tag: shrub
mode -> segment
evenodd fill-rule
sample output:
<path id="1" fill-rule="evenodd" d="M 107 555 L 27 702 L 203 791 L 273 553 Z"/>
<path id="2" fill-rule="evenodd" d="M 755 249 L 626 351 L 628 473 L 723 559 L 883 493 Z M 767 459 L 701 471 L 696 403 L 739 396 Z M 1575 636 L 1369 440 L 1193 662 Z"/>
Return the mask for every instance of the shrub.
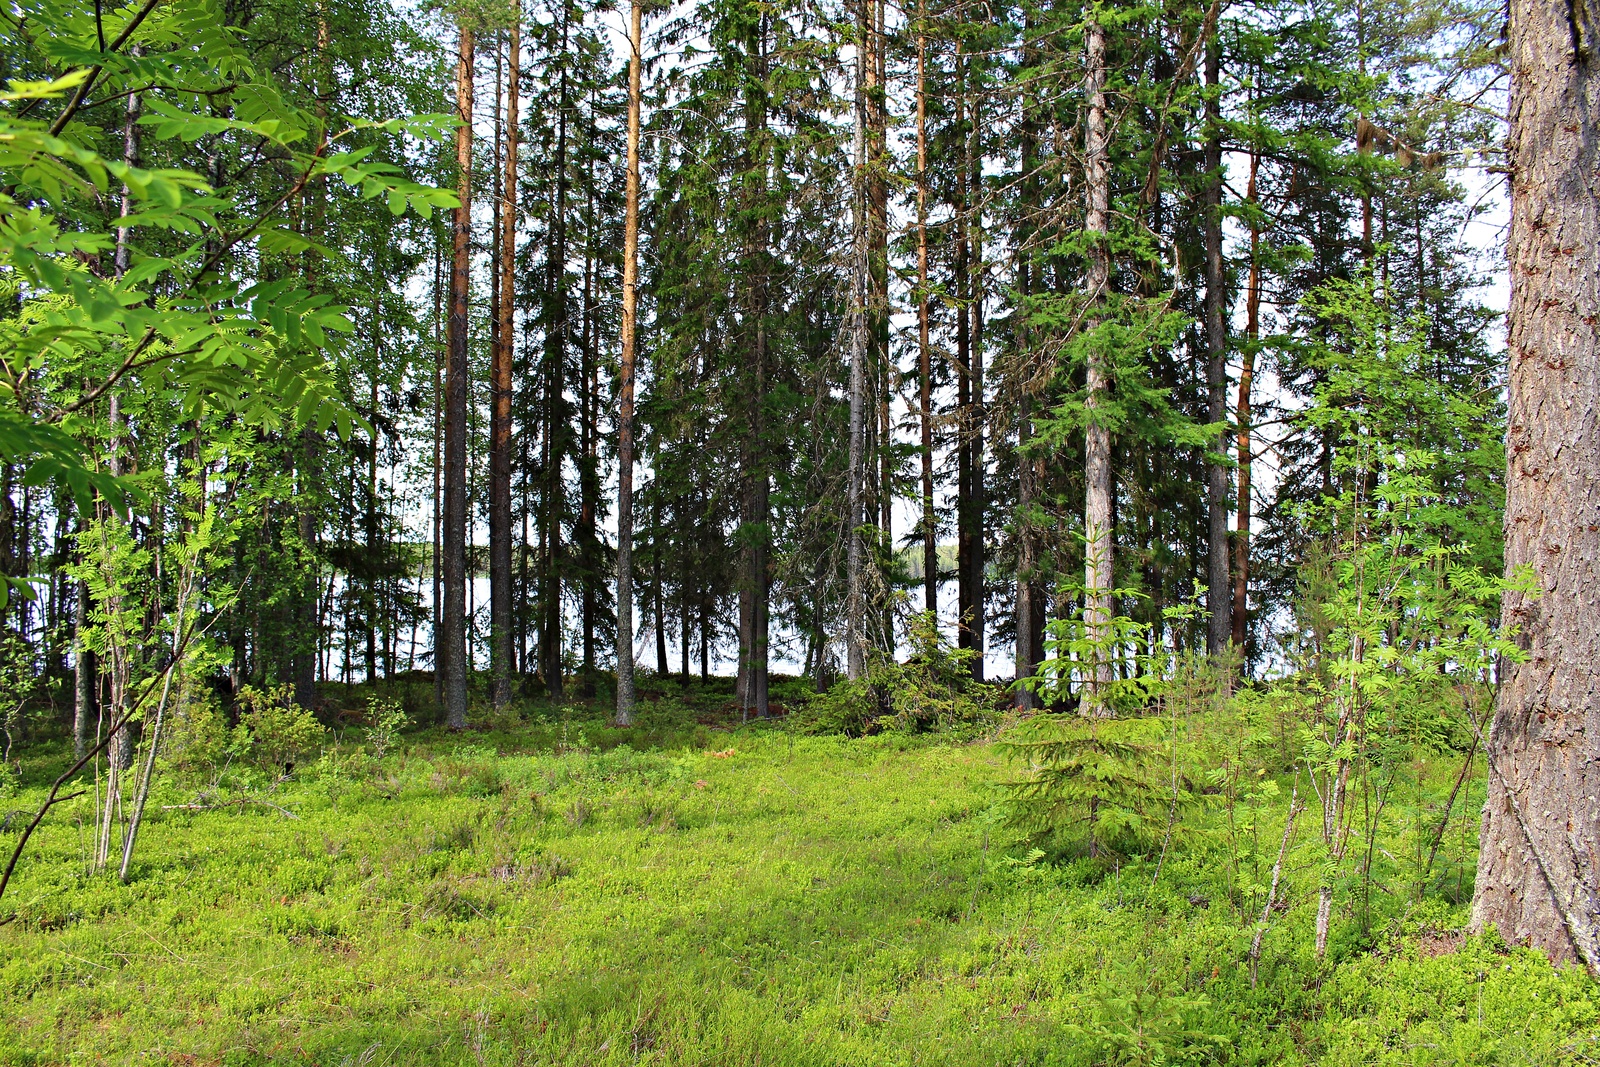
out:
<path id="1" fill-rule="evenodd" d="M 888 730 L 911 732 L 960 729 L 986 724 L 993 715 L 987 697 L 989 690 L 972 679 L 971 662 L 979 655 L 975 650 L 954 648 L 940 631 L 932 614 L 924 612 L 911 617 L 908 636 L 913 652 L 903 664 L 877 657 L 862 678 L 839 680 L 824 693 L 811 697 L 795 720 L 795 728 L 804 733 L 842 733 L 853 737 Z"/>
<path id="2" fill-rule="evenodd" d="M 234 750 L 265 769 L 288 768 L 299 758 L 319 745 L 327 733 L 310 711 L 294 702 L 292 686 L 285 684 L 261 690 L 248 686 L 242 688 L 236 699 L 240 709 L 240 721 L 234 732 Z"/>
<path id="3" fill-rule="evenodd" d="M 183 771 L 199 771 L 214 766 L 229 749 L 229 733 L 225 715 L 212 691 L 205 685 L 192 682 L 186 686 L 169 719 L 162 745 L 163 757 L 170 766 Z"/>
<path id="4" fill-rule="evenodd" d="M 376 757 L 382 759 L 398 742 L 400 732 L 410 724 L 410 719 L 399 701 L 390 698 L 386 699 L 372 693 L 367 700 L 367 718 L 366 737 Z"/>

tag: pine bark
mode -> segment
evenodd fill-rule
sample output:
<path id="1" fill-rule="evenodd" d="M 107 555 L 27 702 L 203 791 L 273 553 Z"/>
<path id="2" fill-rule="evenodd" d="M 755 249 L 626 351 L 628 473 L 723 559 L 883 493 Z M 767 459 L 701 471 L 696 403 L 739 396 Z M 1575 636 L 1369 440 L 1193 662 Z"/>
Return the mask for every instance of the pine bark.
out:
<path id="1" fill-rule="evenodd" d="M 637 317 L 637 276 L 640 180 L 639 163 L 641 88 L 642 14 L 641 0 L 633 0 L 630 12 L 626 179 L 618 433 L 619 479 L 617 569 L 616 721 L 620 726 L 632 725 L 635 700 L 632 569 L 635 384 Z M 658 605 L 656 626 L 661 627 Z M 665 657 L 661 654 L 663 673 Z"/>
<path id="2" fill-rule="evenodd" d="M 519 139 L 520 49 L 521 14 L 520 0 L 509 31 L 505 115 L 503 187 L 500 208 L 498 305 L 495 310 L 497 341 L 492 353 L 489 493 L 491 698 L 496 708 L 507 706 L 512 698 L 513 650 L 513 546 L 511 477 L 513 370 L 515 350 L 515 270 Z"/>
<path id="3" fill-rule="evenodd" d="M 1600 72 L 1592 55 L 1597 29 L 1593 16 L 1564 0 L 1530 0 L 1511 5 L 1509 28 L 1511 189 L 1508 448 L 1505 561 L 1508 574 L 1531 568 L 1538 596 L 1509 591 L 1503 599 L 1503 624 L 1517 627 L 1525 662 L 1504 664 L 1496 713 L 1487 742 L 1489 778 L 1473 911 L 1473 927 L 1495 926 L 1507 940 L 1538 946 L 1558 962 L 1579 962 L 1599 978 L 1600 846 L 1600 631 L 1600 326 Z"/>
<path id="4" fill-rule="evenodd" d="M 445 350 L 442 342 L 444 285 L 442 248 L 436 245 L 434 271 L 434 344 L 432 375 L 433 404 L 432 419 L 432 479 L 430 503 L 431 517 L 431 631 L 435 645 L 434 657 L 435 699 L 440 706 L 444 706 L 444 677 L 443 664 L 439 657 L 442 628 L 442 498 L 441 494 L 443 401 L 442 376 Z"/>
<path id="5" fill-rule="evenodd" d="M 927 160 L 926 3 L 922 0 L 918 6 L 916 115 L 917 167 L 916 181 L 917 197 L 918 284 L 917 288 L 920 441 L 924 588 L 924 609 L 937 618 L 939 576 L 938 572 L 937 527 L 934 492 L 932 405 L 932 371 L 930 349 L 930 305 L 927 224 Z"/>
<path id="6" fill-rule="evenodd" d="M 466 633 L 467 533 L 467 440 L 468 344 L 471 225 L 472 135 L 474 46 L 472 30 L 464 22 L 460 28 L 456 75 L 456 107 L 461 124 L 456 133 L 459 205 L 452 214 L 452 261 L 450 278 L 444 394 L 444 441 L 442 467 L 443 516 L 441 538 L 443 601 L 435 661 L 443 666 L 446 725 L 458 731 L 466 727 L 467 693 Z"/>

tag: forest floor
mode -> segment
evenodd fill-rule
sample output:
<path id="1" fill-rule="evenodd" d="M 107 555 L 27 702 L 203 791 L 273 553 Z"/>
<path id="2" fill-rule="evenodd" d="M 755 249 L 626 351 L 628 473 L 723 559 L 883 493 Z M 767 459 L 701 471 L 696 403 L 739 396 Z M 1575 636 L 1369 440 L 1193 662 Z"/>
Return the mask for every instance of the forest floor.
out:
<path id="1" fill-rule="evenodd" d="M 575 711 L 457 737 L 419 730 L 380 762 L 350 749 L 251 794 L 170 780 L 157 795 L 129 885 L 85 873 L 88 808 L 59 810 L 35 839 L 1 908 L 0 1063 L 433 1064 L 979 1065 L 1132 1063 L 1511 1064 L 1595 1063 L 1600 1057 L 1600 991 L 1575 969 L 1557 974 L 1537 955 L 1450 933 L 1465 920 L 1462 909 L 1434 901 L 1362 939 L 1337 941 L 1331 965 L 1312 959 L 1306 872 L 1294 905 L 1267 931 L 1257 985 L 1246 967 L 1252 920 L 1227 901 L 1214 858 L 1174 848 L 1153 888 L 1153 864 L 1045 863 L 996 819 L 996 785 L 1017 769 L 992 743 L 931 738 L 798 736 L 778 723 L 740 728 L 672 702 L 649 707 L 630 733 Z M 25 790 L 0 807 L 26 809 L 65 754 L 58 747 L 24 760 Z"/>

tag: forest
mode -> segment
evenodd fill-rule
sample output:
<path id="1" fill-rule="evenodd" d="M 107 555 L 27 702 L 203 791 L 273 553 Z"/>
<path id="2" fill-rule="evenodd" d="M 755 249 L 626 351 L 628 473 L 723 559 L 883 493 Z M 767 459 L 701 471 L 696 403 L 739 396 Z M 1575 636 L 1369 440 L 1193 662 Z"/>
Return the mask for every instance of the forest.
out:
<path id="1" fill-rule="evenodd" d="M 1574 0 L 593 0 L 3 0 L 0 37 L 0 1064 L 1588 1064 L 1600 1057 L 1600 16 Z"/>

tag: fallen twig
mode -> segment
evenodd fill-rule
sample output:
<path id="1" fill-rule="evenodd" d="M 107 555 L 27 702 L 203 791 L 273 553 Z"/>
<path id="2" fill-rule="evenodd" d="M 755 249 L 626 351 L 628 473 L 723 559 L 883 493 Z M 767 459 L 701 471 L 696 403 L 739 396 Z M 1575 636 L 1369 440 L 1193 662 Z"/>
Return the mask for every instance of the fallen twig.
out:
<path id="1" fill-rule="evenodd" d="M 163 810 L 208 811 L 221 810 L 229 808 L 240 808 L 252 804 L 271 808 L 292 819 L 299 820 L 300 816 L 288 809 L 256 797 L 244 796 L 221 803 L 211 804 L 200 802 L 185 804 L 163 805 Z"/>

